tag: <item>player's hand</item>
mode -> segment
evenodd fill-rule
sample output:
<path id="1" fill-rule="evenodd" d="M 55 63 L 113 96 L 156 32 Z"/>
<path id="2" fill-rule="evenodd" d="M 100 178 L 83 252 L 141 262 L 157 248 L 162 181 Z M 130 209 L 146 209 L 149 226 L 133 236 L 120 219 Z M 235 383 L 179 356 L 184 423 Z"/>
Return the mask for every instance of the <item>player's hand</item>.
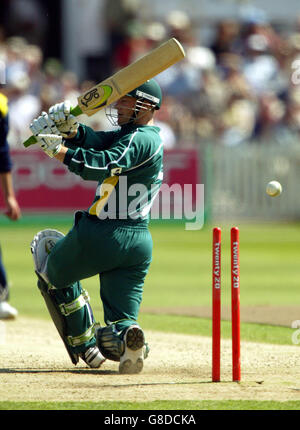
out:
<path id="1" fill-rule="evenodd" d="M 60 133 L 55 124 L 50 117 L 46 112 L 42 112 L 42 114 L 37 118 L 33 120 L 29 127 L 31 131 L 34 136 L 38 136 L 40 134 L 52 134 L 59 135 Z"/>
<path id="2" fill-rule="evenodd" d="M 71 102 L 67 100 L 64 102 L 56 104 L 49 109 L 49 116 L 55 124 L 59 131 L 62 136 L 67 138 L 71 135 L 76 135 L 78 127 L 78 123 L 75 116 L 70 113 L 71 109 Z"/>
<path id="3" fill-rule="evenodd" d="M 62 136 L 51 134 L 40 134 L 36 136 L 37 142 L 37 143 L 43 150 L 48 156 L 52 158 L 59 153 L 62 147 Z"/>
<path id="4" fill-rule="evenodd" d="M 13 196 L 8 196 L 6 201 L 6 205 L 7 209 L 5 212 L 5 215 L 10 219 L 14 221 L 18 220 L 21 216 L 21 211 L 18 203 L 15 197 Z"/>

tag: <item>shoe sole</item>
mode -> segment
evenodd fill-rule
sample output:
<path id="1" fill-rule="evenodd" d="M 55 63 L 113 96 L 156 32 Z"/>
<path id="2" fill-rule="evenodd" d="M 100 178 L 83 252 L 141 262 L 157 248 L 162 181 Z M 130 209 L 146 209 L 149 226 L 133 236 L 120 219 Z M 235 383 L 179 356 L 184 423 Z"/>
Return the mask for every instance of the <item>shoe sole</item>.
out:
<path id="1" fill-rule="evenodd" d="M 139 327 L 134 327 L 129 329 L 126 335 L 126 346 L 130 351 L 134 352 L 142 349 L 145 344 L 145 340 L 143 331 Z M 143 368 L 143 358 L 139 357 L 135 360 L 129 357 L 120 363 L 119 368 L 119 374 L 136 374 L 141 372 Z"/>

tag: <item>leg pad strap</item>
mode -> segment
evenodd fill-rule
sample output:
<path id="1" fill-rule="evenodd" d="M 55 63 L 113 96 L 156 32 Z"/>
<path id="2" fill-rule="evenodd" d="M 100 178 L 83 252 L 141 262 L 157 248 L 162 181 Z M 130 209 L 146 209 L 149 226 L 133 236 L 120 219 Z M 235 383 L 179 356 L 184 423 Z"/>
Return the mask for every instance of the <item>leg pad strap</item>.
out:
<path id="1" fill-rule="evenodd" d="M 75 312 L 85 306 L 89 301 L 89 296 L 87 292 L 88 291 L 83 290 L 82 294 L 70 303 L 64 303 L 59 305 L 60 310 L 63 316 L 68 316 L 74 312 Z"/>
<path id="2" fill-rule="evenodd" d="M 73 352 L 67 340 L 67 328 L 66 319 L 61 313 L 59 306 L 56 302 L 53 296 L 53 290 L 49 289 L 45 281 L 40 277 L 37 272 L 38 279 L 39 278 L 38 282 L 38 286 L 46 304 L 48 310 L 56 328 L 65 346 L 71 360 L 75 366 L 79 360 L 79 356 Z"/>
<path id="3" fill-rule="evenodd" d="M 73 300 L 67 304 L 64 300 L 65 296 L 64 290 L 49 288 L 49 284 L 47 284 L 41 276 L 37 273 L 38 279 L 38 286 L 44 299 L 51 317 L 61 337 L 71 359 L 72 363 L 76 365 L 79 360 L 79 352 L 95 344 L 95 321 L 89 303 L 89 296 L 81 287 L 74 291 Z M 88 317 L 81 318 L 84 314 Z"/>

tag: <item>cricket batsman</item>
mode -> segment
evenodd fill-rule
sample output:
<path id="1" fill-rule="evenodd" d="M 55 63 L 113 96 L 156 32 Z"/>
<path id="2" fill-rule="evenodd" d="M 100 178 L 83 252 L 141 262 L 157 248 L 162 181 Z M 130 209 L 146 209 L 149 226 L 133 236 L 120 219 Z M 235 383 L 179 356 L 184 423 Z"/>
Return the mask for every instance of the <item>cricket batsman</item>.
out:
<path id="1" fill-rule="evenodd" d="M 39 145 L 46 154 L 65 164 L 70 171 L 86 180 L 97 182 L 95 197 L 89 208 L 75 213 L 73 226 L 66 236 L 56 230 L 44 230 L 36 234 L 31 245 L 38 285 L 56 327 L 74 364 L 81 359 L 93 368 L 98 368 L 107 359 L 119 362 L 119 373 L 124 374 L 140 373 L 149 350 L 144 333 L 138 322 L 138 316 L 142 297 L 144 281 L 152 258 L 152 239 L 148 227 L 151 206 L 163 180 L 163 146 L 159 133 L 159 128 L 154 125 L 155 112 L 162 106 L 162 92 L 157 82 L 152 78 L 105 109 L 107 117 L 118 129 L 106 132 L 96 131 L 82 124 L 78 124 L 76 118 L 70 114 L 70 102 L 66 101 L 55 105 L 32 122 L 30 128 Z M 96 326 L 87 291 L 82 288 L 80 281 L 99 274 L 100 291 L 106 327 Z"/>

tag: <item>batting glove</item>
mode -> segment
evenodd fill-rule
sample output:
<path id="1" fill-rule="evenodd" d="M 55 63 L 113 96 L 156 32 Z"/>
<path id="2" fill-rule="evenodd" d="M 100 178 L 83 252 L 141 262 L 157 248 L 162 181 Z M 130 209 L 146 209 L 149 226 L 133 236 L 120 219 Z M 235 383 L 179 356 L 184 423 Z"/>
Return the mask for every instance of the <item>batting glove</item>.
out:
<path id="1" fill-rule="evenodd" d="M 58 135 L 60 134 L 55 124 L 50 117 L 46 112 L 42 112 L 42 114 L 37 118 L 33 120 L 29 127 L 31 131 L 34 136 L 38 136 L 40 134 L 54 134 Z"/>
<path id="2" fill-rule="evenodd" d="M 49 157 L 53 158 L 54 156 L 58 154 L 62 146 L 62 136 L 51 134 L 40 134 L 36 136 L 37 142 L 37 143 Z"/>
<path id="3" fill-rule="evenodd" d="M 74 115 L 70 114 L 71 108 L 71 102 L 67 100 L 64 102 L 56 104 L 49 109 L 49 115 L 52 121 L 54 122 L 60 133 L 58 133 L 64 137 L 68 137 L 71 134 L 76 133 L 78 128 L 78 123 Z"/>

